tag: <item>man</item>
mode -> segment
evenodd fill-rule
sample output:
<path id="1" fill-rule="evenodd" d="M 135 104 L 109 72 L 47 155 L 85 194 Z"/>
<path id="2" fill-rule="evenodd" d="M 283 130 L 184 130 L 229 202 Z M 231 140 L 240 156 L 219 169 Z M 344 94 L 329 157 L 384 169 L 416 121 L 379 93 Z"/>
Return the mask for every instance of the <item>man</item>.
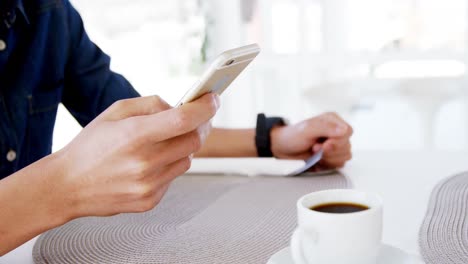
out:
<path id="1" fill-rule="evenodd" d="M 141 212 L 153 208 L 160 200 L 172 180 L 189 169 L 192 156 L 273 156 L 278 158 L 303 159 L 322 148 L 326 152 L 321 165 L 331 167 L 342 167 L 351 156 L 349 139 L 352 133 L 352 128 L 335 114 L 325 114 L 287 127 L 280 119 L 259 117 L 256 129 L 231 130 L 210 128 L 210 121 L 219 107 L 219 98 L 211 93 L 179 108 L 173 108 L 156 96 L 139 98 L 138 94 L 124 78 L 109 69 L 110 58 L 89 40 L 79 15 L 67 0 L 1 0 L 0 6 L 0 179 L 0 235 L 0 256 L 45 231 L 78 217 L 89 216 L 107 216 L 125 212 Z M 62 103 L 84 128 L 72 142 L 60 151 L 50 154 L 53 130 L 58 103 Z"/>

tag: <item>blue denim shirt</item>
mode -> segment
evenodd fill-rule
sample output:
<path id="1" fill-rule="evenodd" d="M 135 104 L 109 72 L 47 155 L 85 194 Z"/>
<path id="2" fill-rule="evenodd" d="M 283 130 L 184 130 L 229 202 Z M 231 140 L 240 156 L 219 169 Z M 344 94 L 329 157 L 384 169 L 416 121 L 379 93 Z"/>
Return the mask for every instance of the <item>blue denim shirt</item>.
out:
<path id="1" fill-rule="evenodd" d="M 0 179 L 1 179 L 51 153 L 53 131 L 58 104 L 62 103 L 83 127 L 114 102 L 120 99 L 140 96 L 126 80 L 109 69 L 110 58 L 91 42 L 84 29 L 81 18 L 68 0 L 0 0 Z"/>

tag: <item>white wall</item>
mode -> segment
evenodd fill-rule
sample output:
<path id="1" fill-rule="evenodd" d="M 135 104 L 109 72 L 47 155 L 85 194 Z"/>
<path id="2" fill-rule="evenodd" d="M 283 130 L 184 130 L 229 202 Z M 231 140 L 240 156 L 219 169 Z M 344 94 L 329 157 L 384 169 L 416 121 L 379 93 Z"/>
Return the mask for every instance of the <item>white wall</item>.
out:
<path id="1" fill-rule="evenodd" d="M 263 50 L 260 56 L 223 96 L 223 106 L 214 124 L 231 127 L 253 126 L 256 113 L 262 111 L 272 115 L 281 115 L 295 121 L 326 111 L 338 111 L 355 126 L 354 149 L 468 149 L 466 86 L 466 67 L 468 60 L 466 49 L 468 3 L 462 0 L 271 0 L 204 0 L 155 1 L 147 0 L 72 0 L 84 18 L 86 27 L 92 39 L 113 57 L 112 68 L 124 74 L 143 95 L 158 94 L 171 103 L 175 103 L 185 90 L 195 82 L 203 68 L 200 54 L 206 30 L 208 38 L 207 60 L 225 49 L 253 42 L 259 42 Z M 54 139 L 54 149 L 58 149 L 71 139 L 80 129 L 61 108 Z"/>

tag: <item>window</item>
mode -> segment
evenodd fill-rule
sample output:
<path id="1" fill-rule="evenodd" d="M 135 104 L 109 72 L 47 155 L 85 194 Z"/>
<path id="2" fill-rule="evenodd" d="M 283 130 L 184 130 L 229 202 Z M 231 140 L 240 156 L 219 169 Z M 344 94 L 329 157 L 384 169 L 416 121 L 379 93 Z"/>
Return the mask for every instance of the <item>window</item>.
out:
<path id="1" fill-rule="evenodd" d="M 205 35 L 205 19 L 198 0 L 163 1 L 139 0 L 101 0 L 97 1 L 83 0 L 71 0 L 83 18 L 86 29 L 92 40 L 100 46 L 112 59 L 111 68 L 125 76 L 141 94 L 146 95 L 158 94 L 171 104 L 175 104 L 188 87 L 192 86 L 203 66 L 203 46 Z M 58 150 L 66 144 L 79 132 L 81 128 L 61 105 L 59 109 L 54 137 L 54 150 Z"/>
<path id="2" fill-rule="evenodd" d="M 158 94 L 171 103 L 175 103 L 184 91 L 194 83 L 203 65 L 202 51 L 205 34 L 205 21 L 203 13 L 198 1 L 194 0 L 168 1 L 128 0 L 102 0 L 98 1 L 78 0 L 71 0 L 82 16 L 89 35 L 102 49 L 112 57 L 112 69 L 125 75 L 138 91 L 145 95 Z"/>

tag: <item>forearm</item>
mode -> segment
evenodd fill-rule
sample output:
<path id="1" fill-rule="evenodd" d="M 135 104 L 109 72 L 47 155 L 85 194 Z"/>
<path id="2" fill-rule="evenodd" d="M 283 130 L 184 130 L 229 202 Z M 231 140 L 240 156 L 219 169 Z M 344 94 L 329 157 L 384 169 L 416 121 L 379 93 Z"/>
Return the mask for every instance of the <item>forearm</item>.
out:
<path id="1" fill-rule="evenodd" d="M 64 201 L 58 194 L 60 187 L 57 183 L 51 180 L 55 174 L 60 173 L 60 169 L 59 162 L 55 156 L 51 155 L 0 181 L 0 256 L 10 251 L 45 231 L 65 223 L 67 220 L 67 215 L 62 209 L 67 207 L 63 205 Z"/>
<path id="2" fill-rule="evenodd" d="M 202 149 L 198 152 L 196 154 L 197 157 L 257 157 L 257 152 L 255 144 L 255 129 L 226 129 L 216 128 L 212 130 L 210 135 L 204 145 Z"/>

